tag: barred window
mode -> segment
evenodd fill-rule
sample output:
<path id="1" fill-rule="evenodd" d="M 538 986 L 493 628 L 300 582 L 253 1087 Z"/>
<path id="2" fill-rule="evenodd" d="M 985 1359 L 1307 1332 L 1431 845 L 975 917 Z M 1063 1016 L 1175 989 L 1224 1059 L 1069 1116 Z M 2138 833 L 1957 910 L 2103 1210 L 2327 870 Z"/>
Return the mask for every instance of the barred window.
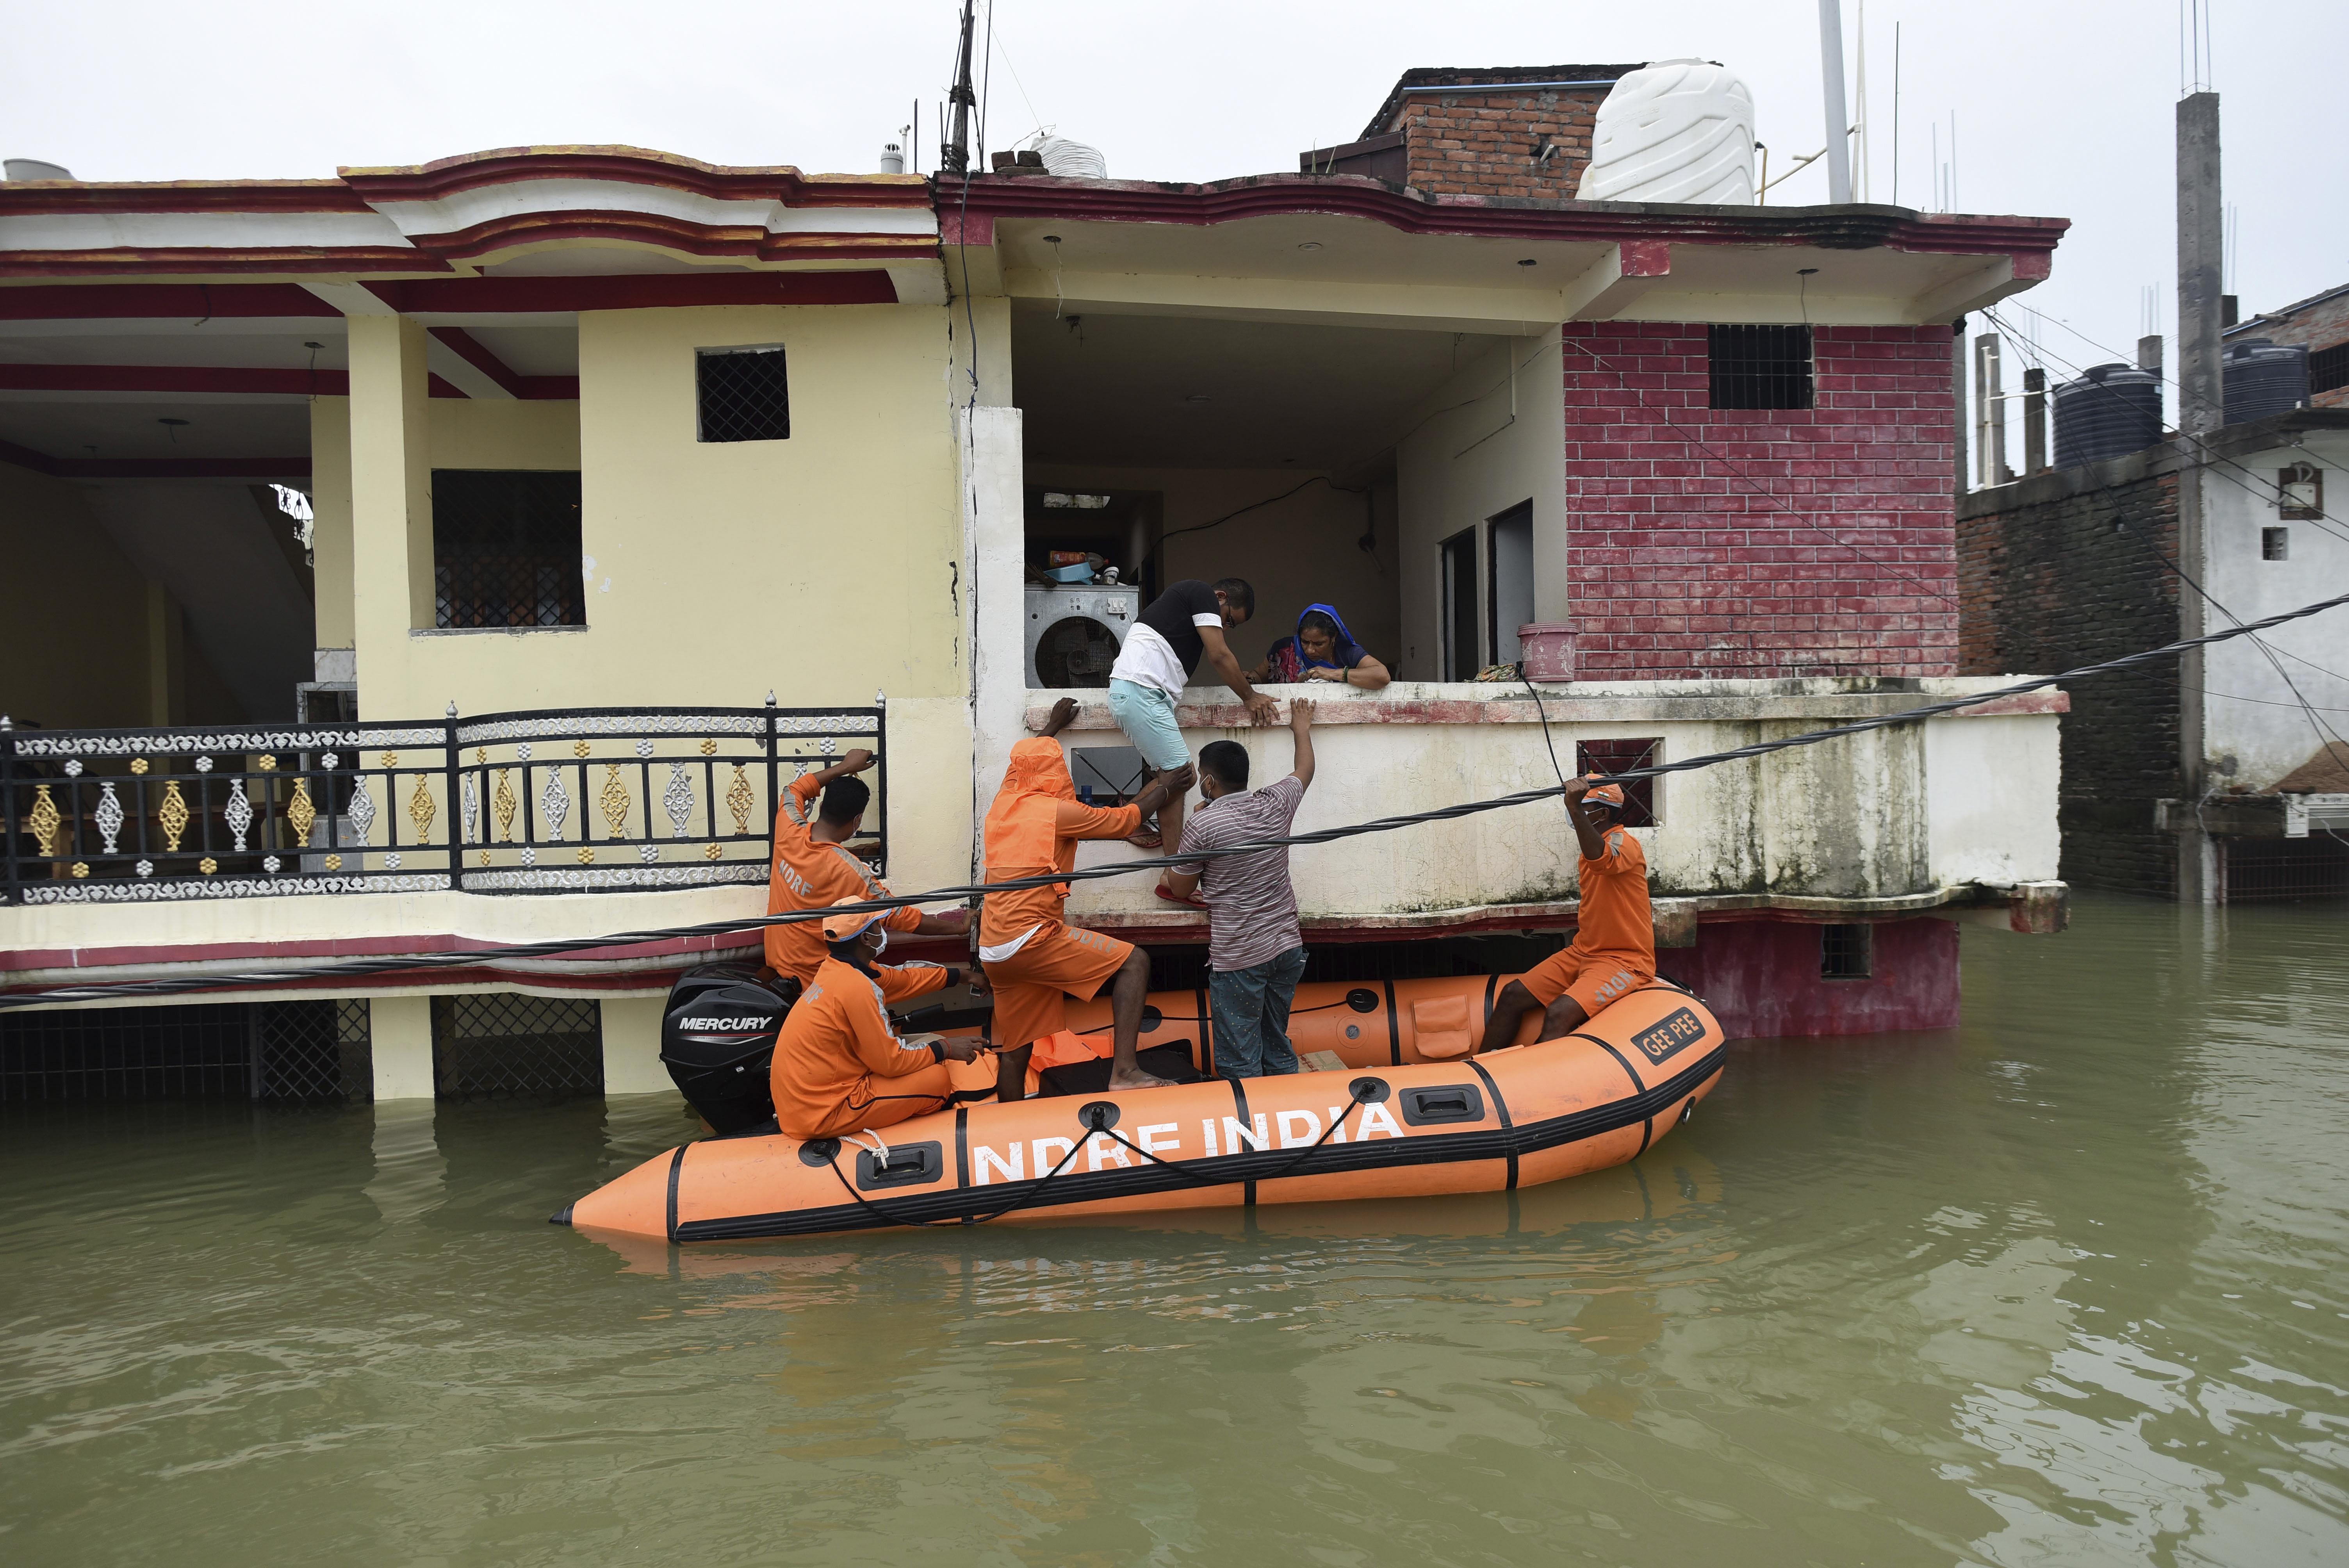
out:
<path id="1" fill-rule="evenodd" d="M 1658 738 L 1578 740 L 1576 766 L 1578 774 L 1597 773 L 1609 775 L 1661 763 L 1662 740 Z M 1621 820 L 1628 827 L 1648 827 L 1661 820 L 1657 778 L 1647 778 L 1625 786 L 1626 807 Z"/>
<path id="2" fill-rule="evenodd" d="M 1715 325 L 1709 326 L 1710 407 L 1745 409 L 1807 409 L 1813 407 L 1813 347 L 1811 328 L 1806 325 Z"/>
<path id="3" fill-rule="evenodd" d="M 2309 389 L 2312 394 L 2333 390 L 2349 385 L 2349 341 L 2311 352 L 2308 362 Z"/>
<path id="4" fill-rule="evenodd" d="M 1873 925 L 1868 923 L 1822 924 L 1821 928 L 1821 978 L 1828 980 L 1867 979 L 1873 977 Z"/>
<path id="5" fill-rule="evenodd" d="M 697 350 L 698 438 L 705 443 L 788 439 L 790 431 L 785 350 L 780 345 Z"/>
<path id="6" fill-rule="evenodd" d="M 437 624 L 440 627 L 511 627 L 585 624 L 582 568 L 581 476 L 577 471 L 435 469 L 432 490 Z"/>

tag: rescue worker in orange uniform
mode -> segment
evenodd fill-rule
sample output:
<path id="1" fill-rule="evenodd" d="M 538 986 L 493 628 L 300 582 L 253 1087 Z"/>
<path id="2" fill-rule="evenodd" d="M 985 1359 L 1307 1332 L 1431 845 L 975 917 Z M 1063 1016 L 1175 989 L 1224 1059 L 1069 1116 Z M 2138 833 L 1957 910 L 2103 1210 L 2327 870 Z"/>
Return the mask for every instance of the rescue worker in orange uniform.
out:
<path id="1" fill-rule="evenodd" d="M 1573 944 L 1501 989 L 1483 1036 L 1485 1049 L 1514 1045 L 1525 1011 L 1538 1007 L 1544 1011 L 1538 1041 L 1568 1035 L 1623 995 L 1654 980 L 1656 970 L 1653 924 L 1644 852 L 1620 821 L 1625 803 L 1622 789 L 1595 774 L 1576 779 L 1564 797 L 1580 846 L 1578 926 Z"/>
<path id="2" fill-rule="evenodd" d="M 1066 924 L 1063 916 L 1069 884 L 1061 882 L 983 897 L 978 956 L 995 988 L 992 1041 L 998 1051 L 998 1101 L 1023 1099 L 1032 1044 L 1065 1028 L 1063 995 L 1089 1000 L 1112 981 L 1113 1055 L 1110 1089 L 1164 1087 L 1167 1081 L 1139 1069 L 1134 1055 L 1150 971 L 1146 955 L 1128 943 Z M 1078 841 L 1127 839 L 1160 805 L 1186 792 L 1196 775 L 1188 766 L 1160 773 L 1128 806 L 1099 809 L 1079 802 L 1057 735 L 1077 716 L 1076 701 L 1064 696 L 1055 705 L 1040 736 L 1015 743 L 1002 786 L 983 823 L 986 882 L 1066 873 L 1072 868 Z"/>
<path id="3" fill-rule="evenodd" d="M 771 1081 L 779 1129 L 804 1141 L 885 1126 L 947 1107 L 954 1101 L 947 1062 L 970 1062 L 977 1053 L 975 1039 L 900 1035 L 884 1006 L 956 985 L 969 971 L 933 965 L 878 965 L 874 961 L 887 945 L 887 931 L 879 913 L 865 912 L 829 915 L 820 923 L 827 955 L 784 1020 L 772 1056 Z M 845 905 L 863 902 L 861 894 L 838 901 Z M 971 975 L 983 988 L 984 975 Z"/>
<path id="4" fill-rule="evenodd" d="M 774 823 L 769 914 L 826 908 L 844 900 L 880 897 L 881 880 L 845 846 L 859 830 L 871 791 L 855 775 L 874 766 L 873 752 L 857 748 L 828 769 L 796 779 L 781 795 Z M 765 961 L 776 973 L 809 984 L 825 959 L 825 944 L 815 922 L 768 925 L 764 936 Z M 915 934 L 960 934 L 968 929 L 968 911 L 932 916 L 909 906 L 891 911 L 880 917 L 889 931 Z"/>

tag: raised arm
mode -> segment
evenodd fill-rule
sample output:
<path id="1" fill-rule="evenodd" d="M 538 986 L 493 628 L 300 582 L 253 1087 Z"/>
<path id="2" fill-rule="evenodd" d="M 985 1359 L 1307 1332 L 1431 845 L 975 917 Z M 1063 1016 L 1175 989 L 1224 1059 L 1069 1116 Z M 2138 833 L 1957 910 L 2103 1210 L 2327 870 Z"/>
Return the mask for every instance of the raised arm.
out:
<path id="1" fill-rule="evenodd" d="M 1293 775 L 1304 788 L 1309 788 L 1314 776 L 1316 762 L 1310 730 L 1316 704 L 1304 698 L 1292 698 L 1289 705 L 1289 722 L 1294 742 L 1295 759 Z"/>
<path id="2" fill-rule="evenodd" d="M 1601 775 L 1590 774 L 1577 779 L 1568 785 L 1565 796 L 1567 810 L 1575 828 L 1583 859 L 1594 860 L 1602 859 L 1606 852 L 1605 832 L 1593 823 L 1582 807 L 1582 800 L 1588 791 L 1605 781 Z"/>
<path id="3" fill-rule="evenodd" d="M 1271 723 L 1277 715 L 1277 705 L 1272 697 L 1255 691 L 1229 645 L 1223 627 L 1201 624 L 1197 628 L 1208 663 L 1224 681 L 1241 699 L 1255 724 Z"/>

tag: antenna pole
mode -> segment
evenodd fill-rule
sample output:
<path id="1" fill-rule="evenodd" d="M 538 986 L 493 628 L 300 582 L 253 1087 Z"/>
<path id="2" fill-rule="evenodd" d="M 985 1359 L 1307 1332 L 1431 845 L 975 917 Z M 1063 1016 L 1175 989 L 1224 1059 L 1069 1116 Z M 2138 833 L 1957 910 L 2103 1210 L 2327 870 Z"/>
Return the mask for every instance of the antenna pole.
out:
<path id="1" fill-rule="evenodd" d="M 1823 87 L 1830 204 L 1843 205 L 1851 203 L 1850 126 L 1846 104 L 1844 57 L 1839 0 L 1819 0 Z"/>
<path id="2" fill-rule="evenodd" d="M 969 119 L 976 103 L 972 77 L 972 59 L 975 0 L 965 0 L 962 15 L 956 80 L 949 96 L 954 108 L 951 139 L 942 150 L 941 165 L 944 170 L 959 175 L 968 175 L 969 160 Z"/>

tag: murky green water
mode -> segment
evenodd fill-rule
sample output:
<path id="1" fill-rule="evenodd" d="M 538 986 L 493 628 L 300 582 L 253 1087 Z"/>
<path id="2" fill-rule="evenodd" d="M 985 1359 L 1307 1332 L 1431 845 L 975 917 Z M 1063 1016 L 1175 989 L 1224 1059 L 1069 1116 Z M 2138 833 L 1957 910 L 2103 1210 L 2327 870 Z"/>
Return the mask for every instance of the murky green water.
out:
<path id="1" fill-rule="evenodd" d="M 1966 1027 L 1953 1034 L 1746 1046 L 1697 1119 L 1630 1170 L 1519 1196 L 1358 1212 L 1269 1213 L 1257 1229 L 985 1229 L 629 1259 L 543 1221 L 549 1211 L 684 1130 L 673 1104 L 299 1113 L 183 1106 L 12 1118 L 0 1127 L 0 1550 L 9 1562 L 1269 1563 L 2343 1563 L 2349 1540 L 2349 985 L 2340 911 L 2248 909 L 2210 919 L 2155 905 L 2092 901 L 2062 940 L 1968 932 Z"/>

